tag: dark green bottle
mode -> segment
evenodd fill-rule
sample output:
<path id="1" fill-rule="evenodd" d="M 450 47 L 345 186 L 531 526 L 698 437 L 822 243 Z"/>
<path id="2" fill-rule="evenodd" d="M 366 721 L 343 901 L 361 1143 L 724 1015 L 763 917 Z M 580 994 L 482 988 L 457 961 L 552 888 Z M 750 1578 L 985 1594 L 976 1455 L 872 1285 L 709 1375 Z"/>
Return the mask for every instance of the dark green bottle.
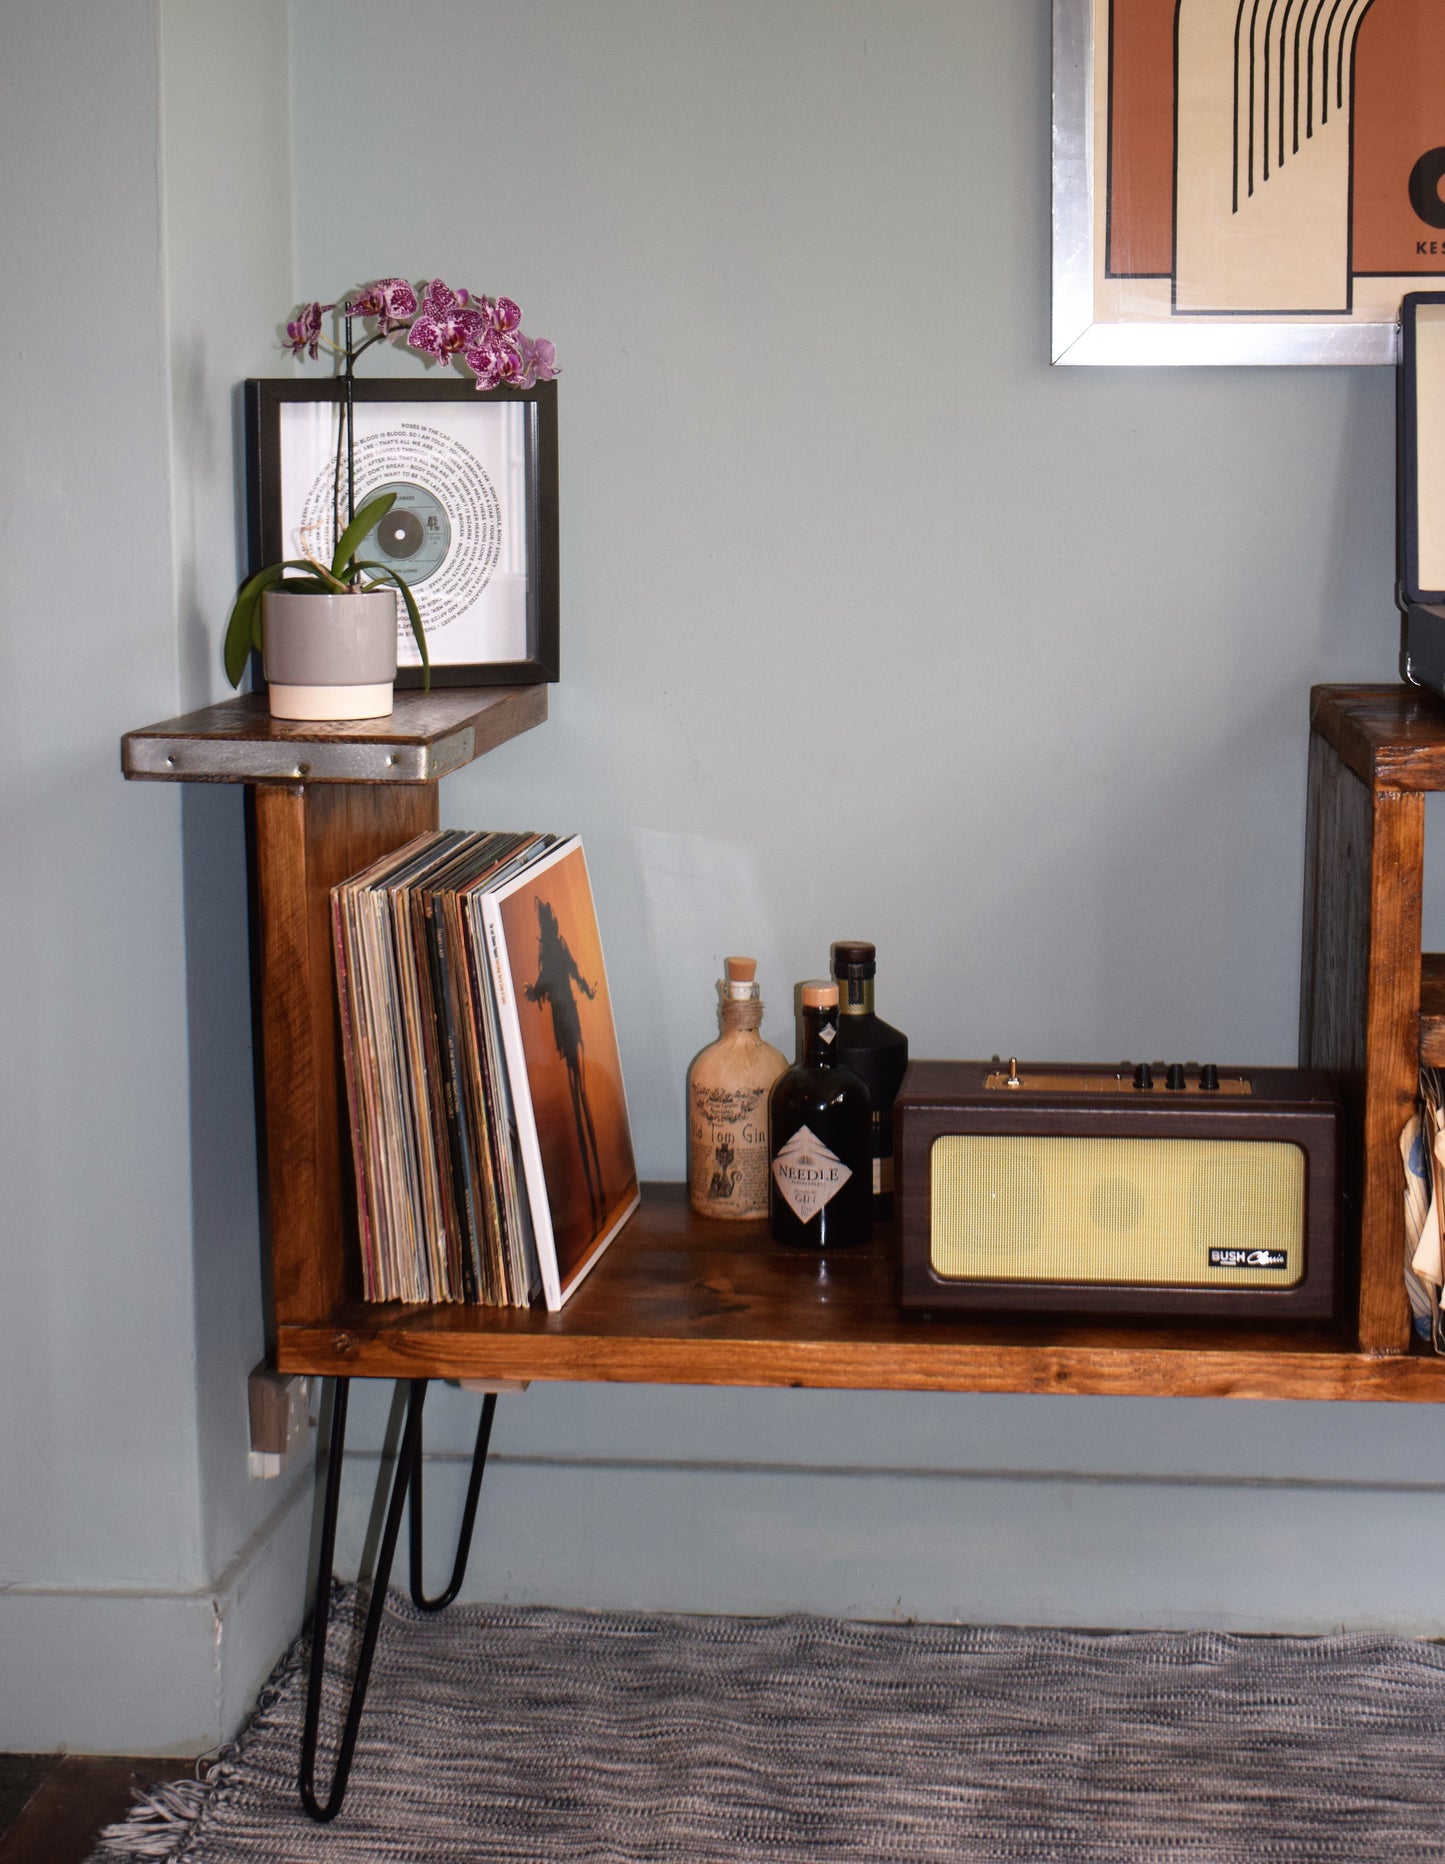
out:
<path id="1" fill-rule="evenodd" d="M 889 1221 L 894 1213 L 893 1105 L 908 1063 L 908 1037 L 876 1015 L 874 1008 L 875 946 L 867 941 L 847 940 L 832 945 L 832 969 L 839 988 L 839 1019 L 836 1051 L 838 1062 L 858 1076 L 869 1090 L 872 1123 L 871 1144 L 873 1208 L 877 1221 Z"/>
<path id="2" fill-rule="evenodd" d="M 770 1225 L 773 1238 L 781 1244 L 825 1250 L 864 1243 L 870 1235 L 873 1215 L 870 1115 L 867 1089 L 857 1076 L 837 1064 L 838 989 L 831 981 L 803 984 L 799 1061 L 777 1079 L 770 1094 Z"/>

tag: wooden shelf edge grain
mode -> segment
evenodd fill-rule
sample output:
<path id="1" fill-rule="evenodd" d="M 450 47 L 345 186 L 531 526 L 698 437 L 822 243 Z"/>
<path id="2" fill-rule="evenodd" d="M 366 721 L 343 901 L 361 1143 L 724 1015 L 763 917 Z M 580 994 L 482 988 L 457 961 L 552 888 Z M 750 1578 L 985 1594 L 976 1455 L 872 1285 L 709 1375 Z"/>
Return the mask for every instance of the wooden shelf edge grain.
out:
<path id="1" fill-rule="evenodd" d="M 544 721 L 549 707 L 546 685 L 519 685 L 396 692 L 390 717 L 351 723 L 302 724 L 271 719 L 264 694 L 248 694 L 126 734 L 122 740 L 122 772 L 134 780 L 269 783 L 430 784 Z"/>
<path id="2" fill-rule="evenodd" d="M 343 1305 L 317 1324 L 282 1323 L 276 1333 L 276 1365 L 281 1372 L 337 1376 L 487 1378 L 848 1389 L 1421 1402 L 1445 1398 L 1445 1361 L 1413 1355 L 1374 1357 L 1356 1351 L 1341 1333 L 1305 1328 L 1254 1329 L 1065 1322 L 1048 1316 L 927 1319 L 900 1315 L 892 1299 L 893 1249 L 888 1237 L 855 1256 L 827 1261 L 774 1247 L 763 1226 L 710 1223 L 691 1215 L 681 1186 L 648 1186 L 641 1210 L 563 1311 Z"/>
<path id="3" fill-rule="evenodd" d="M 1411 791 L 1445 790 L 1445 706 L 1430 693 L 1401 684 L 1364 686 L 1320 685 L 1311 690 L 1311 726 L 1329 741 L 1343 763 L 1367 785 Z"/>

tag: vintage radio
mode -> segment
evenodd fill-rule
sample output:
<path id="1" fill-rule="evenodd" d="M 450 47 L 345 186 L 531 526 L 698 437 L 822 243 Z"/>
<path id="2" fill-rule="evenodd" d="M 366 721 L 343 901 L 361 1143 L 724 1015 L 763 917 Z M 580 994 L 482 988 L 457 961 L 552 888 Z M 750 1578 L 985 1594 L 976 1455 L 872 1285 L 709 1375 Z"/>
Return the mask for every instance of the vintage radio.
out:
<path id="1" fill-rule="evenodd" d="M 1025 1064 L 921 1061 L 910 1066 L 894 1107 L 902 1304 L 906 1309 L 1050 1309 L 1070 1312 L 1323 1319 L 1333 1312 L 1336 1286 L 1339 1107 L 1327 1076 L 1290 1069 L 1226 1070 L 1213 1066 Z"/>

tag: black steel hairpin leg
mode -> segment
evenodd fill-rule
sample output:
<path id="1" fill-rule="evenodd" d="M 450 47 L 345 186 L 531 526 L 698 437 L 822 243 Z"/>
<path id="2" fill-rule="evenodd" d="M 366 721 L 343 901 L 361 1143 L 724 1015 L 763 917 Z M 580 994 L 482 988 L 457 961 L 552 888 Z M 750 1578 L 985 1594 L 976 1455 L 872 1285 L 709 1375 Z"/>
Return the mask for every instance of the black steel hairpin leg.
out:
<path id="1" fill-rule="evenodd" d="M 423 1581 L 423 1462 L 419 1442 L 410 1477 L 409 1539 L 410 1553 L 410 1590 L 414 1605 L 423 1612 L 440 1612 L 456 1598 L 465 1576 L 487 1456 L 497 1395 L 489 1392 L 484 1399 L 476 1437 L 469 1483 L 460 1531 L 458 1547 L 450 1582 L 446 1590 L 433 1600 L 425 1597 Z"/>
<path id="2" fill-rule="evenodd" d="M 335 1760 L 330 1795 L 323 1805 L 315 1795 L 315 1768 L 325 1664 L 325 1651 L 350 1380 L 338 1377 L 334 1394 L 326 1487 L 321 1530 L 309 1676 L 298 1785 L 303 1805 L 313 1820 L 324 1823 L 336 1817 L 344 1798 L 400 1528 L 401 1514 L 419 1454 L 422 1413 L 428 1381 L 410 1380 L 407 1410 L 352 1689 Z"/>

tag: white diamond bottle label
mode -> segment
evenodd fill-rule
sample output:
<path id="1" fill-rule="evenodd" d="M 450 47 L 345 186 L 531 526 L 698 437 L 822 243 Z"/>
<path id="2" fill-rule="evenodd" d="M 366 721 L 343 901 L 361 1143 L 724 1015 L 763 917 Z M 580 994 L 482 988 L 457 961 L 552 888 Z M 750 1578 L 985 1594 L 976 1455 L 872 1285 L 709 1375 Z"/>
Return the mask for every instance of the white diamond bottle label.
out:
<path id="1" fill-rule="evenodd" d="M 824 1207 L 852 1176 L 851 1170 L 804 1125 L 782 1146 L 772 1164 L 772 1174 L 781 1195 L 801 1222 L 807 1223 Z"/>

